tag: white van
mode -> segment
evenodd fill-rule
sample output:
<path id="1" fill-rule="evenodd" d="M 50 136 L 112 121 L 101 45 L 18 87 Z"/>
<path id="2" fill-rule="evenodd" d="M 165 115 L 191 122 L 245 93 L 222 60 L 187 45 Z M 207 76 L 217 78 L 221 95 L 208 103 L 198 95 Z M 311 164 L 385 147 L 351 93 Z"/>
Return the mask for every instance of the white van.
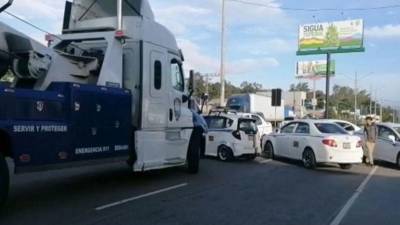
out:
<path id="1" fill-rule="evenodd" d="M 230 161 L 236 158 L 241 158 L 254 159 L 259 154 L 257 146 L 257 133 L 258 131 L 255 119 L 247 118 L 234 114 L 221 114 L 205 116 L 206 121 L 209 129 L 205 139 L 205 156 L 211 156 L 218 157 L 219 160 L 224 161 Z"/>

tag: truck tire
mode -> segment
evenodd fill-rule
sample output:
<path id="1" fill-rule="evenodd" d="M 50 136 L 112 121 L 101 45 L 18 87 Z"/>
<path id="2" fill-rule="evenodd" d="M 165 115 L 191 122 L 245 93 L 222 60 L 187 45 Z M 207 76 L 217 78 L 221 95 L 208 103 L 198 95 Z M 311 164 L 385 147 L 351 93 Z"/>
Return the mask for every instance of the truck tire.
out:
<path id="1" fill-rule="evenodd" d="M 200 162 L 201 143 L 202 133 L 200 130 L 195 129 L 190 140 L 189 147 L 187 155 L 187 161 L 186 165 L 187 171 L 191 174 L 196 174 L 199 172 Z"/>
<path id="2" fill-rule="evenodd" d="M 5 204 L 6 203 L 9 191 L 9 185 L 10 181 L 9 172 L 8 166 L 4 156 L 0 153 L 0 208 L 2 208 Z"/>

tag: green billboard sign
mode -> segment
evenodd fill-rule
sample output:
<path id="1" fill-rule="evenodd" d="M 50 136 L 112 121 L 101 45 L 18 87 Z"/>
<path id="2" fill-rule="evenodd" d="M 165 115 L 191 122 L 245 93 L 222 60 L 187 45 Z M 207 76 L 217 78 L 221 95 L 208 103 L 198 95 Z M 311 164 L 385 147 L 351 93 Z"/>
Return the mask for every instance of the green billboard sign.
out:
<path id="1" fill-rule="evenodd" d="M 327 69 L 327 61 L 325 60 L 318 60 L 316 61 L 301 61 L 297 63 L 297 71 L 296 78 L 305 78 L 305 79 L 309 78 L 313 78 L 326 77 Z M 336 72 L 335 67 L 335 61 L 331 60 L 330 67 L 330 76 L 334 76 Z"/>
<path id="2" fill-rule="evenodd" d="M 299 45 L 297 54 L 301 55 L 320 54 L 335 53 L 360 52 L 364 51 L 363 42 L 364 31 L 363 20 L 360 19 L 356 20 L 340 21 L 329 23 L 319 23 L 303 25 L 299 27 Z"/>

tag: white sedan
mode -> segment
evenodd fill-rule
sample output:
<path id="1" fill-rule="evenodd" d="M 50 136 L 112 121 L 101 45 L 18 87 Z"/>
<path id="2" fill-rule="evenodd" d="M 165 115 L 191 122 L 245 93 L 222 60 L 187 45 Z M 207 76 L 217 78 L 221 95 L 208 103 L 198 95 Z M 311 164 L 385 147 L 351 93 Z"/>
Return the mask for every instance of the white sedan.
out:
<path id="1" fill-rule="evenodd" d="M 306 168 L 315 168 L 318 163 L 337 163 L 343 169 L 350 169 L 352 165 L 362 163 L 363 154 L 361 137 L 349 135 L 345 130 L 335 123 L 315 120 L 299 120 L 288 123 L 284 126 L 276 133 L 267 136 L 262 139 L 264 155 L 268 158 L 272 158 L 276 156 L 284 157 L 299 160 L 301 160 Z"/>

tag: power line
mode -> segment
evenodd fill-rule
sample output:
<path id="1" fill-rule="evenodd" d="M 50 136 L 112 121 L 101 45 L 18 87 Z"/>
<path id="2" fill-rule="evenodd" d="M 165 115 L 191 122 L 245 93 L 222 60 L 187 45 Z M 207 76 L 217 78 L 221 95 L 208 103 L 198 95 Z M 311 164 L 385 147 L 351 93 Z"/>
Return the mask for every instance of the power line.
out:
<path id="1" fill-rule="evenodd" d="M 13 17 L 18 20 L 38 30 L 44 33 L 52 35 L 61 40 L 61 38 L 57 37 L 58 36 L 52 34 L 52 33 L 45 30 L 24 19 L 14 14 L 7 11 L 5 11 L 3 12 L 7 14 L 12 17 Z"/>
<path id="2" fill-rule="evenodd" d="M 4 11 L 6 14 L 34 28 L 44 33 L 52 36 L 61 41 L 63 40 L 62 38 L 48 31 L 43 29 L 44 28 L 39 27 L 28 21 L 10 12 L 6 11 Z M 81 50 L 85 52 L 86 52 L 86 50 L 72 43 L 69 44 L 69 45 Z"/>
<path id="3" fill-rule="evenodd" d="M 341 12 L 348 11 L 363 11 L 378 10 L 389 9 L 400 8 L 400 4 L 389 5 L 383 6 L 371 7 L 367 7 L 361 8 L 363 7 L 355 8 L 301 8 L 287 7 L 277 6 L 266 4 L 253 2 L 242 0 L 226 0 L 229 1 L 244 4 L 256 6 L 273 9 L 278 9 L 290 11 L 302 11 L 309 12 L 330 11 L 343 11 Z"/>

